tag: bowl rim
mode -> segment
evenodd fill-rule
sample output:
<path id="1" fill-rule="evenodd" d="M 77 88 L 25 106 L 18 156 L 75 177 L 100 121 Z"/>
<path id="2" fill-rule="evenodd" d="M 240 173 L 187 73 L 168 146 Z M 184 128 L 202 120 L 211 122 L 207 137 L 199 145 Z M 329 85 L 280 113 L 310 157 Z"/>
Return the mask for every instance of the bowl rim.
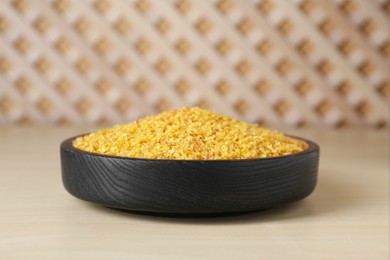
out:
<path id="1" fill-rule="evenodd" d="M 234 162 L 252 162 L 268 160 L 282 159 L 286 158 L 297 157 L 314 152 L 319 152 L 320 149 L 318 144 L 310 140 L 300 137 L 292 135 L 285 134 L 286 136 L 302 141 L 306 143 L 308 147 L 303 151 L 291 154 L 278 156 L 259 158 L 230 159 L 212 159 L 208 160 L 186 159 L 169 159 L 141 158 L 120 156 L 95 153 L 87 151 L 77 148 L 73 146 L 73 142 L 76 138 L 84 136 L 90 133 L 85 133 L 68 138 L 61 142 L 59 149 L 87 155 L 97 157 L 103 157 L 124 160 L 138 161 L 153 162 L 203 162 L 201 163 L 210 162 L 217 162 L 221 163 Z"/>

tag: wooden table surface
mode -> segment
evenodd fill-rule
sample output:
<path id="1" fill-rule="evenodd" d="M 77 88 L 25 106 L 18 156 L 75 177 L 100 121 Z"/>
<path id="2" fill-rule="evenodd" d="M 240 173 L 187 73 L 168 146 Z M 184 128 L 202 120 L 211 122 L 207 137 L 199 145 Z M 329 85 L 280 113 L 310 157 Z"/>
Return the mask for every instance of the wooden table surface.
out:
<path id="1" fill-rule="evenodd" d="M 100 207 L 75 199 L 64 190 L 61 182 L 59 152 L 59 144 L 64 138 L 92 130 L 85 128 L 11 128 L 1 127 L 0 135 L 0 259 L 156 259 L 345 259 L 388 259 L 389 251 L 389 133 L 385 131 L 361 130 L 297 130 L 288 132 L 317 141 L 321 148 L 319 183 L 314 193 L 303 201 L 261 212 L 233 217 L 201 219 L 185 219 L 165 218 L 132 214 Z"/>

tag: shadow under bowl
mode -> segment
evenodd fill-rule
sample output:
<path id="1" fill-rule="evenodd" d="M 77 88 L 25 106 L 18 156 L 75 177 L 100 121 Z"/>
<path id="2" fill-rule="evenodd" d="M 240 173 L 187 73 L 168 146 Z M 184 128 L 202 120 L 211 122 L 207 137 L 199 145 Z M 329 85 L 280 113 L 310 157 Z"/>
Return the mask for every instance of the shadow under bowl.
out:
<path id="1" fill-rule="evenodd" d="M 301 152 L 289 155 L 268 158 L 233 160 L 171 160 L 130 158 L 104 155 L 87 152 L 73 147 L 72 142 L 77 136 L 66 140 L 60 145 L 62 178 L 64 186 L 69 193 L 80 199 L 112 208 L 123 209 L 133 212 L 148 213 L 160 215 L 191 216 L 223 215 L 257 211 L 273 207 L 305 198 L 314 190 L 317 180 L 319 156 L 319 147 L 314 142 L 296 137 L 292 137 L 307 143 L 308 148 Z"/>

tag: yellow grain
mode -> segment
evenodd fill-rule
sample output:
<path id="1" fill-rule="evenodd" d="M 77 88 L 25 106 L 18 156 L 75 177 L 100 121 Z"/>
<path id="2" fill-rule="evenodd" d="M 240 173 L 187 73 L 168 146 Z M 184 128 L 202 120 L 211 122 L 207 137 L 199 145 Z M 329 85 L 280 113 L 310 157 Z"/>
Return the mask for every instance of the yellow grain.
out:
<path id="1" fill-rule="evenodd" d="M 186 107 L 143 118 L 131 123 L 116 126 L 77 138 L 73 143 L 76 148 L 94 153 L 135 158 L 162 159 L 205 160 L 262 158 L 286 155 L 300 152 L 307 148 L 307 143 L 285 136 L 284 134 L 231 118 L 213 113 L 196 107 L 192 108 Z"/>

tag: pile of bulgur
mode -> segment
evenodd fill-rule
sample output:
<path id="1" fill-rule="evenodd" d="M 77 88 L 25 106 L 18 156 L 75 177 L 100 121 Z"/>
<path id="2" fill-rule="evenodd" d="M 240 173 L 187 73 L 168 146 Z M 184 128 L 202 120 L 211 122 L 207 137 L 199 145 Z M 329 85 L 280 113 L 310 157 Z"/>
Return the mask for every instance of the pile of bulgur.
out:
<path id="1" fill-rule="evenodd" d="M 149 116 L 131 123 L 118 126 L 79 137 L 73 143 L 74 147 L 90 152 L 101 154 L 135 158 L 163 159 L 206 160 L 229 159 L 242 159 L 272 157 L 291 154 L 303 151 L 308 146 L 303 142 L 286 136 L 277 132 L 231 118 L 213 113 L 209 111 L 194 107 L 195 108 L 183 108 L 166 112 L 153 116 Z"/>

